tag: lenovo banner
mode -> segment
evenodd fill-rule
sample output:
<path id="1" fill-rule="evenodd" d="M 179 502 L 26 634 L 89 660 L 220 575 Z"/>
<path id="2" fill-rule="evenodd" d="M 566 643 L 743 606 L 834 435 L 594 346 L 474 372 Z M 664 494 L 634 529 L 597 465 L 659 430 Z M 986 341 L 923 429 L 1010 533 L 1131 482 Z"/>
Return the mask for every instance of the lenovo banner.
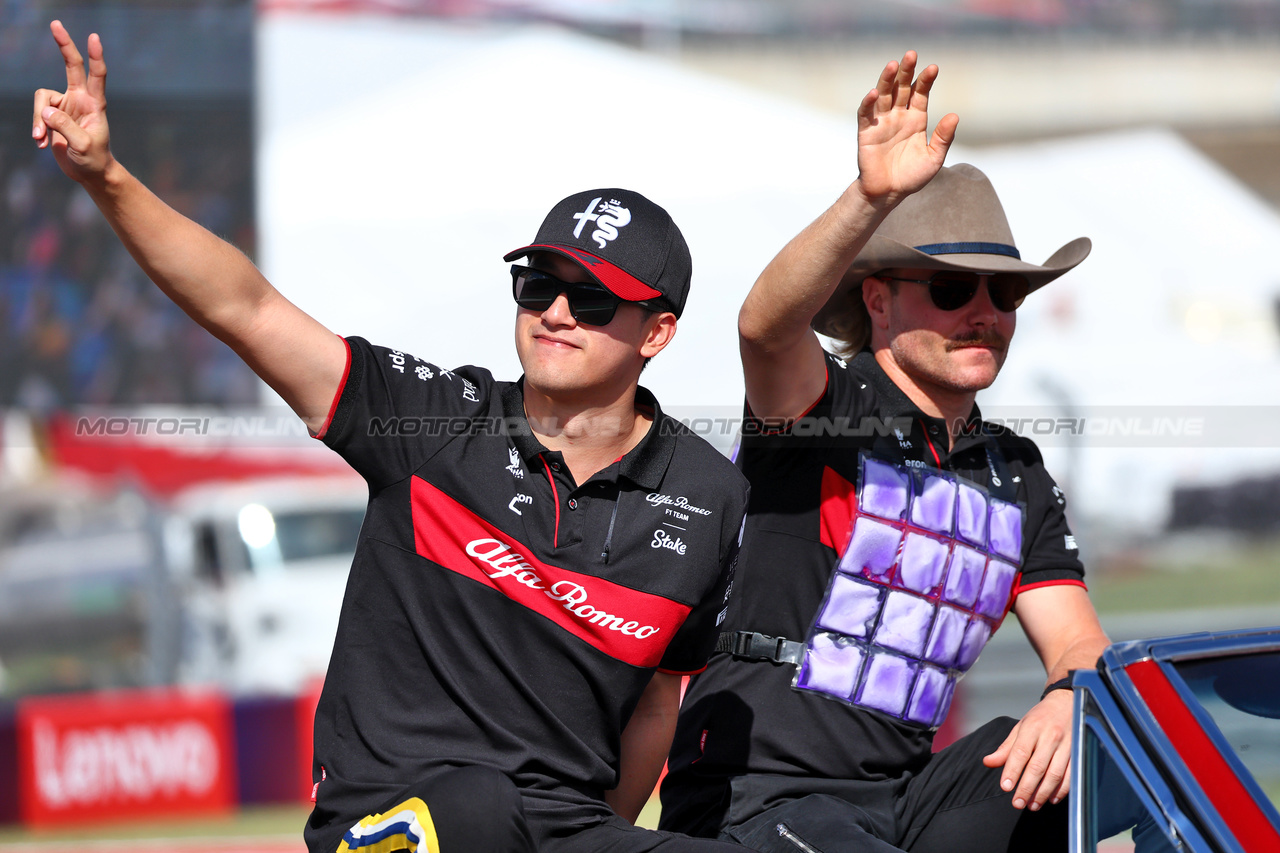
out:
<path id="1" fill-rule="evenodd" d="M 62 697 L 38 697 L 22 700 L 16 709 L 21 812 L 27 825 L 46 827 L 114 819 L 227 812 L 236 803 L 236 776 L 230 703 L 217 694 L 156 690 L 140 690 Z"/>

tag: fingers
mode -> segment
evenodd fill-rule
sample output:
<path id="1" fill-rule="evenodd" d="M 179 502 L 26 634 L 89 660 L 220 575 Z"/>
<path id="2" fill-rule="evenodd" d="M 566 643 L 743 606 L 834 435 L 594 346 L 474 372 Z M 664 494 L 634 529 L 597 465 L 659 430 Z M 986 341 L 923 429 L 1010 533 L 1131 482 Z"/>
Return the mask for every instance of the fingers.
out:
<path id="1" fill-rule="evenodd" d="M 1017 738 L 1021 722 L 1015 726 L 996 750 L 983 758 L 983 764 L 988 767 L 999 767 L 1005 764 L 1008 759 L 1010 751 Z M 1004 789 L 1011 790 L 1011 787 Z"/>
<path id="2" fill-rule="evenodd" d="M 74 89 L 83 87 L 85 83 L 85 72 L 83 58 L 61 21 L 55 20 L 49 25 L 55 41 L 58 45 L 65 63 L 68 89 Z"/>
<path id="3" fill-rule="evenodd" d="M 954 141 L 960 117 L 953 113 L 949 113 L 941 119 L 935 127 L 929 146 L 940 159 L 944 159 L 951 145 Z"/>
<path id="4" fill-rule="evenodd" d="M 929 94 L 939 74 L 938 65 L 929 65 L 915 77 L 917 54 L 913 51 L 907 51 L 901 61 L 891 61 L 886 64 L 877 81 L 873 109 L 869 109 L 868 98 L 864 98 L 859 108 L 859 117 L 874 119 L 877 113 L 883 113 L 893 109 L 916 109 L 927 112 Z"/>
<path id="5" fill-rule="evenodd" d="M 900 64 L 895 61 L 891 61 L 886 64 L 877 82 L 876 93 L 875 112 L 884 112 L 892 108 L 894 88 Z"/>
<path id="6" fill-rule="evenodd" d="M 89 59 L 87 86 L 87 92 L 96 99 L 104 100 L 107 71 L 101 39 L 98 34 L 94 33 L 89 36 L 87 44 Z"/>
<path id="7" fill-rule="evenodd" d="M 84 59 L 62 22 L 54 19 L 50 24 L 50 31 L 63 57 L 66 70 L 67 88 L 65 93 L 44 89 L 36 91 L 33 111 L 32 136 L 39 148 L 47 148 L 52 144 L 62 151 L 64 142 L 67 149 L 80 154 L 87 152 L 92 140 L 91 131 L 105 134 L 105 122 L 101 115 L 105 107 L 105 87 L 107 71 L 101 39 L 97 34 L 91 34 L 87 42 L 88 60 L 87 75 Z"/>
<path id="8" fill-rule="evenodd" d="M 1050 801 L 1053 804 L 1057 804 L 1067 797 L 1070 792 L 1071 786 L 1071 766 L 1069 754 L 1068 756 L 1062 780 L 1051 796 Z"/>
<path id="9" fill-rule="evenodd" d="M 1034 739 L 1028 744 L 1024 738 L 1022 742 L 1015 741 L 1008 749 L 1001 780 L 1001 789 L 1014 794 L 1012 801 L 1014 807 L 1020 809 L 1025 808 L 1036 791 L 1048 763 L 1041 757 L 1041 765 L 1034 764 L 1035 750 Z"/>
<path id="10" fill-rule="evenodd" d="M 1038 707 L 1017 724 L 997 750 L 983 758 L 983 764 L 989 767 L 1003 766 L 1000 783 L 1002 790 L 1013 793 L 1012 804 L 1015 808 L 1037 810 L 1047 803 L 1060 801 L 1068 792 L 1071 741 L 1068 715 L 1063 721 L 1060 709 L 1042 709 Z"/>
<path id="11" fill-rule="evenodd" d="M 47 147 L 49 140 L 49 135 L 42 114 L 45 109 L 50 106 L 58 107 L 61 103 L 63 98 L 62 93 L 46 89 L 40 89 L 35 92 L 33 115 L 33 128 L 32 133 L 33 139 L 37 140 L 39 149 Z"/>
<path id="12" fill-rule="evenodd" d="M 1070 757 L 1069 748 L 1064 748 L 1060 742 L 1054 748 L 1047 766 L 1039 783 L 1028 801 L 1028 809 L 1035 812 L 1048 803 L 1057 803 L 1065 794 L 1064 787 L 1069 788 L 1068 773 Z M 1020 784 L 1019 789 L 1020 794 L 1024 786 Z M 1015 793 L 1015 806 L 1018 797 Z M 1034 760 L 1029 766 L 1034 766 Z"/>
<path id="13" fill-rule="evenodd" d="M 66 113 L 51 106 L 43 108 L 40 114 L 46 126 L 64 138 L 68 149 L 75 152 L 82 154 L 88 151 L 91 140 L 90 134 Z M 50 140 L 46 139 L 40 147 L 45 147 Z M 45 136 L 51 137 L 52 133 Z"/>
<path id="14" fill-rule="evenodd" d="M 892 106 L 904 108 L 910 106 L 913 88 L 912 82 L 918 55 L 913 51 L 907 51 L 899 65 L 897 73 L 893 82 L 893 99 Z"/>
<path id="15" fill-rule="evenodd" d="M 939 70 L 937 65 L 929 65 L 919 75 L 909 89 L 909 106 L 916 109 L 927 110 L 929 97 L 932 87 L 938 76 Z"/>
<path id="16" fill-rule="evenodd" d="M 860 125 L 867 124 L 873 119 L 879 94 L 878 89 L 871 89 L 863 98 L 858 108 L 857 113 Z"/>

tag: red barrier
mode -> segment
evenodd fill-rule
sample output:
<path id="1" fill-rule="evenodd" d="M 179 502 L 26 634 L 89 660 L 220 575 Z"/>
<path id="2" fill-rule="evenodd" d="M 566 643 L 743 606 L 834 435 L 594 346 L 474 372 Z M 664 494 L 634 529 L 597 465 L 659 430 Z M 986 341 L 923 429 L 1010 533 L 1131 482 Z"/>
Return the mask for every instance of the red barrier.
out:
<path id="1" fill-rule="evenodd" d="M 163 690 L 139 690 L 63 697 L 34 697 L 19 701 L 17 708 L 18 768 L 22 817 L 29 826 L 49 827 L 106 820 L 230 812 L 236 801 L 236 775 L 230 703 L 221 695 Z"/>
<path id="2" fill-rule="evenodd" d="M 192 485 L 212 481 L 243 481 L 261 477 L 354 475 L 347 463 L 318 443 L 301 438 L 297 446 L 261 447 L 237 445 L 234 437 L 210 436 L 199 433 L 202 422 L 199 418 L 162 418 L 169 426 L 170 437 L 181 427 L 181 435 L 165 440 L 165 425 L 155 424 L 150 435 L 136 435 L 128 416 L 97 417 L 86 433 L 68 417 L 56 416 L 50 419 L 45 432 L 54 466 L 113 481 L 125 480 L 140 483 L 150 494 L 168 497 Z M 248 428 L 253 428 L 253 417 L 247 417 Z M 269 423 L 270 413 L 261 417 Z"/>

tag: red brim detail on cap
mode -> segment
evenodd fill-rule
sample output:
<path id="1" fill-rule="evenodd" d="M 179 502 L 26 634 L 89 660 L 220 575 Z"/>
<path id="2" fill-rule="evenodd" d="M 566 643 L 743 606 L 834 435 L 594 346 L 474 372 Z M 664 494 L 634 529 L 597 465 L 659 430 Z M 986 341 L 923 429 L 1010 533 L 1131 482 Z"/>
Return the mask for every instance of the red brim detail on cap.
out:
<path id="1" fill-rule="evenodd" d="M 508 261 L 535 251 L 549 251 L 568 257 L 582 265 L 598 282 L 621 299 L 628 301 L 641 301 L 661 297 L 662 293 L 646 284 L 628 273 L 599 257 L 576 248 L 549 244 L 535 244 L 510 252 L 503 259 Z"/>

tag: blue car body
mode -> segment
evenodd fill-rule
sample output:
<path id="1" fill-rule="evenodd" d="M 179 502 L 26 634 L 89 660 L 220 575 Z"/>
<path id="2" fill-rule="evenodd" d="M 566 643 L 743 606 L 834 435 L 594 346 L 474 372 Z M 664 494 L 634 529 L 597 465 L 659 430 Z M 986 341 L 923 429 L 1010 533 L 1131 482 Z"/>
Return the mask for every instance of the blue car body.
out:
<path id="1" fill-rule="evenodd" d="M 1175 850 L 1197 853 L 1280 853 L 1280 676 L 1280 628 L 1195 634 L 1114 644 L 1104 654 L 1096 671 L 1081 670 L 1074 674 L 1075 718 L 1073 757 L 1071 849 L 1078 852 L 1097 850 L 1100 819 L 1125 784 Z"/>

